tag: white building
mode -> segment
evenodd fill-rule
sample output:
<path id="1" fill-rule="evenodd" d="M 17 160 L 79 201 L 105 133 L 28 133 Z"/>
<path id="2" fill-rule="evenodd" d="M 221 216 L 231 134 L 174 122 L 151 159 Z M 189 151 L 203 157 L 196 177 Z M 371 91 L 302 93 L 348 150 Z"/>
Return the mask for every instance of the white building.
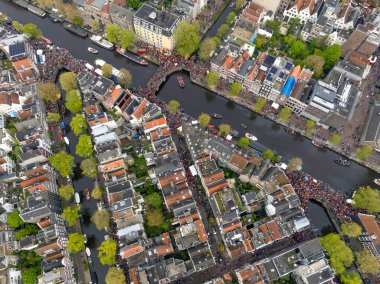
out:
<path id="1" fill-rule="evenodd" d="M 298 18 L 300 19 L 302 24 L 306 23 L 307 20 L 317 21 L 317 17 L 316 16 L 319 5 L 316 5 L 316 0 L 297 0 L 294 4 L 288 7 L 289 8 L 284 11 L 284 16 L 291 18 L 289 19 Z"/>
<path id="2" fill-rule="evenodd" d="M 21 271 L 13 268 L 12 268 L 8 270 L 8 284 L 22 284 L 22 280 Z"/>

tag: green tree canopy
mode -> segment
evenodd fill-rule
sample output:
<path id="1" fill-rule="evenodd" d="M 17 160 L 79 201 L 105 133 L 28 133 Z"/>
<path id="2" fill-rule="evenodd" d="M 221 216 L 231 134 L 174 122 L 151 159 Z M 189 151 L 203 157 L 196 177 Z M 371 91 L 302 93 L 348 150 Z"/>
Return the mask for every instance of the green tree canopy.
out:
<path id="1" fill-rule="evenodd" d="M 155 227 L 159 227 L 164 221 L 164 217 L 161 209 L 157 209 L 152 208 L 148 209 L 145 218 L 146 216 L 146 222 L 148 226 Z"/>
<path id="2" fill-rule="evenodd" d="M 353 222 L 344 222 L 341 227 L 342 233 L 342 234 L 347 236 L 350 237 L 355 238 L 362 234 L 362 229 L 357 223 Z"/>
<path id="3" fill-rule="evenodd" d="M 73 188 L 72 184 L 65 184 L 67 185 L 62 185 L 59 189 L 59 194 L 64 200 L 68 201 L 73 197 L 74 193 L 74 186 Z"/>
<path id="4" fill-rule="evenodd" d="M 323 56 L 325 60 L 325 68 L 326 70 L 330 70 L 333 66 L 339 59 L 341 55 L 341 49 L 339 45 L 337 44 L 333 44 L 325 49 L 323 52 Z"/>
<path id="5" fill-rule="evenodd" d="M 379 258 L 372 254 L 369 250 L 366 249 L 361 251 L 356 254 L 356 262 L 358 266 L 358 271 L 365 274 L 370 274 L 374 275 L 380 272 L 380 262 Z"/>
<path id="6" fill-rule="evenodd" d="M 7 225 L 10 227 L 15 229 L 20 227 L 23 223 L 24 225 L 24 221 L 21 219 L 19 210 L 15 210 L 10 214 L 8 215 L 7 220 Z"/>
<path id="7" fill-rule="evenodd" d="M 246 137 L 241 137 L 238 142 L 237 145 L 239 147 L 243 149 L 247 149 L 249 146 L 250 142 L 248 138 Z"/>
<path id="8" fill-rule="evenodd" d="M 286 107 L 282 108 L 279 114 L 279 119 L 284 122 L 288 122 L 292 113 L 292 110 L 290 108 Z"/>
<path id="9" fill-rule="evenodd" d="M 96 226 L 98 230 L 102 230 L 107 227 L 108 227 L 110 220 L 110 215 L 108 211 L 106 210 L 97 210 L 91 218 L 91 220 Z"/>
<path id="10" fill-rule="evenodd" d="M 363 160 L 364 160 L 371 156 L 371 155 L 373 151 L 373 147 L 369 145 L 364 145 L 355 151 L 355 155 L 358 159 Z"/>
<path id="11" fill-rule="evenodd" d="M 67 248 L 71 253 L 77 253 L 85 249 L 85 239 L 83 235 L 78 233 L 72 233 L 68 235 L 68 239 Z"/>
<path id="12" fill-rule="evenodd" d="M 26 223 L 25 224 L 22 229 L 17 230 L 15 236 L 16 240 L 20 240 L 28 236 L 33 235 L 37 235 L 40 230 L 40 229 L 36 224 Z"/>
<path id="13" fill-rule="evenodd" d="M 76 26 L 82 27 L 83 23 L 83 19 L 82 18 L 78 16 L 74 16 L 72 20 L 73 24 L 78 25 Z"/>
<path id="14" fill-rule="evenodd" d="M 176 46 L 178 53 L 182 56 L 186 58 L 190 57 L 192 53 L 198 49 L 200 43 L 199 26 L 199 25 L 195 23 L 191 23 L 181 22 L 176 29 L 174 33 L 174 37 L 176 44 Z"/>
<path id="15" fill-rule="evenodd" d="M 80 167 L 84 175 L 85 175 L 91 178 L 96 178 L 97 176 L 98 171 L 97 170 L 97 164 L 94 158 L 87 158 L 89 159 L 84 159 L 81 163 Z"/>
<path id="16" fill-rule="evenodd" d="M 209 72 L 206 76 L 207 85 L 210 87 L 214 87 L 215 86 L 219 83 L 220 77 L 219 73 L 213 72 Z"/>
<path id="17" fill-rule="evenodd" d="M 298 171 L 302 169 L 303 162 L 301 158 L 297 157 L 290 159 L 287 166 L 287 170 L 292 171 Z"/>
<path id="18" fill-rule="evenodd" d="M 98 186 L 94 188 L 91 193 L 92 198 L 97 199 L 95 200 L 99 200 L 102 196 L 103 194 L 103 190 Z"/>
<path id="19" fill-rule="evenodd" d="M 12 23 L 11 23 L 14 28 L 17 30 L 15 31 L 22 32 L 23 30 L 23 25 L 17 21 L 12 21 Z"/>
<path id="20" fill-rule="evenodd" d="M 66 93 L 66 101 L 65 105 L 68 110 L 73 113 L 76 113 L 81 111 L 82 109 L 82 100 L 80 96 L 79 90 L 71 90 Z"/>
<path id="21" fill-rule="evenodd" d="M 130 72 L 125 68 L 121 68 L 119 71 L 117 78 L 119 83 L 123 86 L 123 87 L 128 88 L 131 86 L 132 82 L 132 76 Z"/>
<path id="22" fill-rule="evenodd" d="M 50 102 L 54 103 L 58 100 L 58 96 L 56 95 L 60 94 L 60 93 L 56 85 L 52 82 L 47 82 L 43 83 L 41 82 L 37 84 L 37 93 L 40 98 L 44 101 L 46 102 Z"/>
<path id="23" fill-rule="evenodd" d="M 264 36 L 260 35 L 258 35 L 255 40 L 254 43 L 254 44 L 258 50 L 261 50 L 266 49 L 265 42 L 266 44 L 266 38 Z"/>
<path id="24" fill-rule="evenodd" d="M 326 250 L 328 256 L 330 260 L 331 267 L 335 270 L 337 274 L 342 274 L 346 268 L 350 267 L 354 260 L 354 257 L 352 252 L 350 249 L 340 237 L 339 235 L 334 233 L 329 234 L 320 238 L 321 244 Z"/>
<path id="25" fill-rule="evenodd" d="M 176 100 L 170 100 L 168 104 L 168 108 L 170 112 L 174 113 L 179 109 L 180 105 L 180 103 Z"/>
<path id="26" fill-rule="evenodd" d="M 202 41 L 200 45 L 200 48 L 198 53 L 200 58 L 204 60 L 206 60 L 210 59 L 211 55 L 211 52 L 215 51 L 216 47 L 217 47 L 216 42 L 214 39 L 215 38 L 208 37 Z"/>
<path id="27" fill-rule="evenodd" d="M 109 268 L 108 272 L 107 272 L 105 280 L 106 284 L 125 284 L 126 282 L 126 278 L 123 270 L 115 267 L 110 267 L 112 268 Z"/>
<path id="28" fill-rule="evenodd" d="M 62 216 L 64 220 L 66 220 L 69 226 L 74 226 L 77 220 L 79 219 L 80 215 L 79 210 L 80 212 L 80 207 L 79 205 L 75 205 L 73 206 L 69 206 L 64 209 L 62 213 Z"/>
<path id="29" fill-rule="evenodd" d="M 211 120 L 211 119 L 210 115 L 206 114 L 207 113 L 203 113 L 199 115 L 198 120 L 199 123 L 201 127 L 207 127 Z"/>
<path id="30" fill-rule="evenodd" d="M 102 73 L 103 71 L 103 76 L 107 78 L 111 78 L 112 74 L 112 65 L 107 63 L 105 63 L 101 68 Z"/>
<path id="31" fill-rule="evenodd" d="M 237 82 L 235 82 L 231 84 L 230 89 L 230 95 L 233 96 L 238 96 L 241 90 L 242 90 L 242 86 L 241 83 Z"/>
<path id="32" fill-rule="evenodd" d="M 118 44 L 120 40 L 121 36 L 122 29 L 117 25 L 113 24 L 107 24 L 104 31 L 105 32 L 105 36 L 107 40 L 115 44 Z"/>
<path id="33" fill-rule="evenodd" d="M 122 48 L 127 49 L 132 47 L 134 43 L 135 37 L 135 36 L 134 32 L 128 29 L 125 29 L 121 31 L 120 38 L 120 44 Z"/>
<path id="34" fill-rule="evenodd" d="M 231 131 L 231 126 L 228 124 L 220 124 L 219 127 L 219 131 L 221 135 L 226 135 L 230 133 Z"/>
<path id="35" fill-rule="evenodd" d="M 239 9 L 240 9 L 244 6 L 245 2 L 244 0 L 236 0 L 236 8 Z"/>
<path id="36" fill-rule="evenodd" d="M 306 46 L 304 42 L 300 40 L 296 40 L 291 44 L 289 52 L 293 58 L 297 58 L 301 59 L 304 58 L 307 53 Z"/>
<path id="37" fill-rule="evenodd" d="M 100 262 L 104 265 L 112 265 L 115 263 L 116 251 L 117 247 L 117 243 L 115 240 L 108 238 L 110 239 L 104 240 L 98 249 L 96 249 L 100 252 L 98 254 Z"/>
<path id="38" fill-rule="evenodd" d="M 312 135 L 314 131 L 315 121 L 308 119 L 306 122 L 306 134 L 307 136 L 311 136 Z"/>
<path id="39" fill-rule="evenodd" d="M 30 23 L 23 25 L 23 31 L 27 36 L 31 38 L 35 38 L 41 35 L 42 35 L 41 29 L 40 31 L 35 24 Z"/>
<path id="40" fill-rule="evenodd" d="M 275 155 L 273 151 L 271 149 L 267 149 L 262 153 L 262 157 L 265 159 L 271 160 L 273 159 Z"/>
<path id="41" fill-rule="evenodd" d="M 380 212 L 380 195 L 379 190 L 376 189 L 368 186 L 363 186 L 358 189 L 353 199 L 355 203 L 354 206 L 357 208 L 365 209 L 369 213 L 373 213 Z"/>
<path id="42" fill-rule="evenodd" d="M 74 159 L 71 155 L 67 154 L 65 151 L 61 151 L 56 154 L 50 155 L 49 160 L 51 164 L 61 175 L 65 177 L 72 174 L 73 172 L 71 168 L 75 166 Z"/>
<path id="43" fill-rule="evenodd" d="M 18 255 L 19 259 L 17 263 L 17 268 L 21 270 L 23 270 L 26 268 L 36 267 L 37 265 L 39 268 L 42 260 L 42 257 L 39 255 L 33 250 L 28 251 L 26 250 L 22 250 L 18 252 Z"/>
<path id="44" fill-rule="evenodd" d="M 233 11 L 231 11 L 227 16 L 225 22 L 226 24 L 231 25 L 235 19 L 236 15 L 237 14 Z"/>
<path id="45" fill-rule="evenodd" d="M 92 144 L 90 135 L 88 135 L 84 134 L 80 136 L 78 142 L 76 146 L 75 153 L 79 156 L 85 158 L 91 157 L 93 153 L 93 146 Z"/>
<path id="46" fill-rule="evenodd" d="M 161 208 L 163 203 L 163 200 L 160 194 L 156 192 L 152 192 L 152 193 L 146 196 L 145 199 L 146 204 L 147 204 L 157 209 Z"/>
<path id="47" fill-rule="evenodd" d="M 78 87 L 78 82 L 76 73 L 72 72 L 66 72 L 59 76 L 59 81 L 62 89 L 66 91 L 76 90 Z"/>
<path id="48" fill-rule="evenodd" d="M 140 0 L 128 0 L 127 5 L 128 3 L 128 7 L 132 8 L 134 10 L 138 10 L 142 4 Z"/>
<path id="49" fill-rule="evenodd" d="M 61 117 L 59 113 L 56 113 L 48 112 L 47 117 L 47 122 L 55 124 L 57 124 L 61 121 Z"/>
<path id="50" fill-rule="evenodd" d="M 218 29 L 216 34 L 217 36 L 218 37 L 222 39 L 226 36 L 230 28 L 229 25 L 225 24 L 222 24 Z"/>
<path id="51" fill-rule="evenodd" d="M 341 136 L 337 133 L 333 133 L 330 137 L 329 141 L 330 141 L 331 144 L 335 145 L 340 144 L 341 140 Z"/>
<path id="52" fill-rule="evenodd" d="M 363 283 L 359 274 L 358 275 L 355 271 L 351 270 L 351 271 L 346 272 L 342 274 L 341 274 L 340 278 L 340 282 L 343 284 L 361 284 Z"/>
<path id="53" fill-rule="evenodd" d="M 267 101 L 265 98 L 259 97 L 256 101 L 254 106 L 254 110 L 257 112 L 261 112 L 264 106 L 266 105 Z"/>
<path id="54" fill-rule="evenodd" d="M 27 284 L 32 284 L 37 283 L 38 275 L 38 269 L 34 267 L 32 268 L 30 268 L 22 270 L 21 275 L 22 273 L 22 283 Z"/>
<path id="55" fill-rule="evenodd" d="M 305 66 L 313 71 L 314 71 L 314 77 L 317 78 L 317 79 L 322 77 L 324 69 L 325 61 L 324 57 L 317 55 L 310 55 L 306 58 L 305 62 Z"/>
<path id="56" fill-rule="evenodd" d="M 84 130 L 88 128 L 87 121 L 84 116 L 80 113 L 77 113 L 72 119 L 70 123 L 70 127 L 76 136 L 80 135 Z"/>

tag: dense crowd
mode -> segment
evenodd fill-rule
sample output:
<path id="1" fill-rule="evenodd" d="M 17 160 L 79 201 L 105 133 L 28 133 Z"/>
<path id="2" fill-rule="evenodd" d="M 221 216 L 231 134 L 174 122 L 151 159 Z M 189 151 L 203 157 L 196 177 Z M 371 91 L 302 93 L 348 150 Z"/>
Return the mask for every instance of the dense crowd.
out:
<path id="1" fill-rule="evenodd" d="M 352 206 L 346 203 L 344 195 L 341 193 L 336 192 L 333 188 L 326 184 L 313 178 L 313 177 L 306 173 L 302 172 L 287 172 L 287 175 L 291 182 L 291 183 L 299 197 L 301 201 L 301 205 L 306 211 L 308 206 L 308 201 L 311 199 L 316 200 L 320 202 L 338 219 L 342 222 L 351 220 L 351 216 L 359 213 Z"/>

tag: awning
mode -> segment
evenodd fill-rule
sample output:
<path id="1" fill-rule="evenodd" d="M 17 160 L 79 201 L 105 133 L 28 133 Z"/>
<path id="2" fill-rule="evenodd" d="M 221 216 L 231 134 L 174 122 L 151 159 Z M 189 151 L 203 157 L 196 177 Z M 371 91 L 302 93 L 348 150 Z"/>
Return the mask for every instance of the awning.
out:
<path id="1" fill-rule="evenodd" d="M 190 166 L 189 168 L 192 175 L 193 176 L 194 176 L 198 175 L 197 171 L 194 165 Z"/>

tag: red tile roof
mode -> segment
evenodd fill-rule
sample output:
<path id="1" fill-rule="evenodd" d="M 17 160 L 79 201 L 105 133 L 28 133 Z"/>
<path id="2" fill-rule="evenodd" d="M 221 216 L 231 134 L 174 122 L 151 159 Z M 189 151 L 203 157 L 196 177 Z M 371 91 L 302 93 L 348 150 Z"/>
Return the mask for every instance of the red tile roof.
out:
<path id="1" fill-rule="evenodd" d="M 125 247 L 121 250 L 120 254 L 123 259 L 131 257 L 131 256 L 139 253 L 143 251 L 144 249 L 140 243 L 138 242 L 126 247 Z"/>
<path id="2" fill-rule="evenodd" d="M 379 224 L 376 220 L 376 217 L 373 215 L 371 215 L 359 213 L 358 216 L 362 223 L 365 229 L 368 233 L 368 234 L 376 236 L 377 237 L 373 240 L 375 244 L 379 245 L 380 243 L 380 231 Z"/>

